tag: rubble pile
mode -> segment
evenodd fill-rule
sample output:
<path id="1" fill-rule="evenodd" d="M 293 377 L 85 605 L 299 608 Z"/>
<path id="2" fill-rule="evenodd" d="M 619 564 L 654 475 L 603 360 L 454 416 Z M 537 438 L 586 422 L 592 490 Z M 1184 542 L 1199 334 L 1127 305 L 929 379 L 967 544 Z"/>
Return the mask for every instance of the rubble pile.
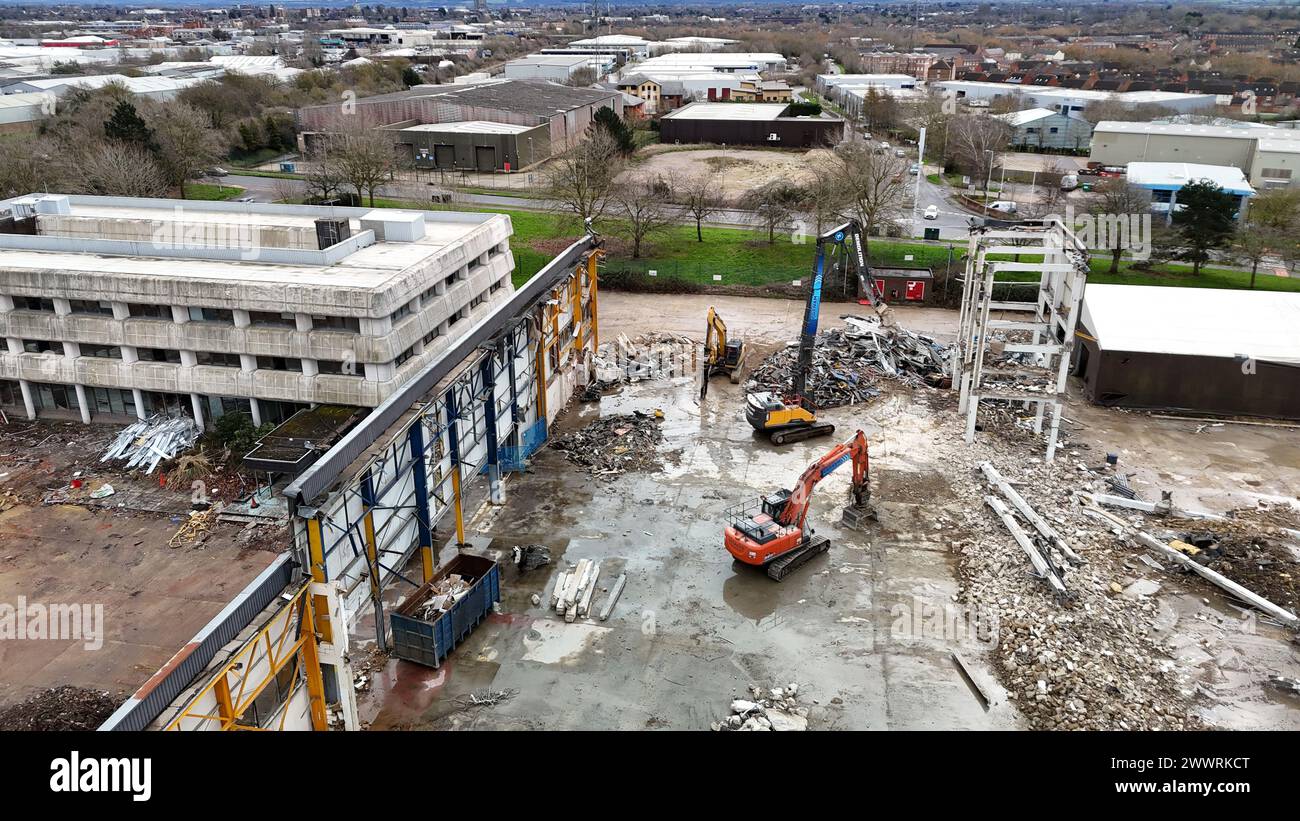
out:
<path id="1" fill-rule="evenodd" d="M 786 687 L 766 690 L 753 686 L 750 691 L 751 698 L 733 700 L 730 704 L 730 714 L 724 719 L 710 724 L 713 731 L 807 731 L 809 709 L 798 705 L 797 698 L 799 684 L 793 683 Z"/>
<path id="2" fill-rule="evenodd" d="M 107 692 L 66 685 L 48 689 L 22 702 L 0 708 L 0 731 L 94 731 L 117 709 L 121 699 L 112 696 Z"/>
<path id="3" fill-rule="evenodd" d="M 806 384 L 806 394 L 817 408 L 831 408 L 868 402 L 881 394 L 876 384 L 883 377 L 913 385 L 943 386 L 947 378 L 949 349 L 930 338 L 896 326 L 884 327 L 878 320 L 845 316 L 846 327 L 819 333 L 814 349 L 812 365 Z M 751 373 L 748 389 L 767 391 L 780 394 L 788 392 L 792 373 L 797 363 L 798 345 L 791 345 L 773 354 L 757 365 Z"/>
<path id="4" fill-rule="evenodd" d="M 550 448 L 563 452 L 569 461 L 582 467 L 593 475 L 617 475 L 632 470 L 646 470 L 655 468 L 658 464 L 657 447 L 664 437 L 658 423 L 660 414 L 637 413 L 602 417 L 580 430 L 553 438 L 549 444 Z"/>
<path id="5" fill-rule="evenodd" d="M 133 424 L 122 430 L 101 457 L 101 462 L 124 461 L 127 469 L 145 468 L 146 475 L 152 473 L 162 461 L 171 459 L 194 446 L 200 435 L 195 421 L 188 416 L 170 416 L 158 414 Z"/>
<path id="6" fill-rule="evenodd" d="M 471 586 L 460 574 L 452 574 L 433 583 L 430 597 L 422 603 L 416 613 L 417 618 L 426 621 L 432 621 L 450 610 L 455 603 L 469 593 Z"/>
<path id="7" fill-rule="evenodd" d="M 635 382 L 650 379 L 693 375 L 696 371 L 701 347 L 699 342 L 687 336 L 665 332 L 654 332 L 630 338 L 622 334 L 614 341 L 601 344 L 593 359 L 596 390 L 625 382 Z"/>
<path id="8" fill-rule="evenodd" d="M 549 549 L 542 545 L 536 544 L 531 544 L 523 546 L 514 546 L 512 553 L 512 559 L 517 568 L 522 573 L 537 569 L 550 563 L 551 557 Z"/>

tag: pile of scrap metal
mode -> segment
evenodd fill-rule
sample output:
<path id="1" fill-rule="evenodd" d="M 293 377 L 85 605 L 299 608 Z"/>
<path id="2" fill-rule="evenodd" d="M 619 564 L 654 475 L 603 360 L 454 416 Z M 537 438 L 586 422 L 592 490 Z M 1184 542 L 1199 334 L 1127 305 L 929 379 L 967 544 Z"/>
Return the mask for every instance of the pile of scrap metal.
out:
<path id="1" fill-rule="evenodd" d="M 990 493 L 984 497 L 985 502 L 1001 520 L 1016 542 L 1028 556 L 1036 576 L 1044 580 L 1059 598 L 1067 598 L 1069 594 L 1064 582 L 1069 565 L 1081 565 L 1085 561 L 1061 536 L 1049 522 L 1034 509 L 990 462 L 982 462 L 979 467 L 990 485 L 1001 497 Z"/>
<path id="2" fill-rule="evenodd" d="M 846 315 L 844 328 L 819 333 L 813 352 L 813 364 L 807 380 L 806 394 L 817 408 L 830 408 L 867 402 L 879 396 L 880 390 L 874 385 L 882 376 L 909 384 L 948 388 L 951 384 L 949 361 L 950 349 L 930 338 L 896 326 L 883 326 L 878 319 Z M 752 371 L 747 390 L 783 393 L 789 389 L 790 375 L 796 366 L 797 349 L 792 345 L 769 356 Z"/>
<path id="3" fill-rule="evenodd" d="M 452 574 L 435 582 L 431 589 L 429 598 L 421 604 L 416 614 L 417 618 L 424 621 L 434 621 L 443 613 L 449 611 L 454 604 L 470 592 L 471 584 L 458 574 Z"/>
<path id="4" fill-rule="evenodd" d="M 171 459 L 194 446 L 200 435 L 197 425 L 189 416 L 154 415 L 145 420 L 139 421 L 123 429 L 104 453 L 100 461 L 125 461 L 125 467 L 129 469 L 146 468 L 146 474 L 152 473 L 162 461 Z"/>
<path id="5" fill-rule="evenodd" d="M 601 344 L 594 357 L 594 385 L 607 386 L 621 383 L 668 377 L 687 376 L 694 374 L 698 366 L 699 343 L 687 336 L 663 332 L 653 332 L 630 338 L 622 334 L 615 341 Z"/>
<path id="6" fill-rule="evenodd" d="M 536 544 L 529 544 L 524 546 L 514 546 L 512 555 L 513 561 L 517 568 L 522 573 L 550 564 L 551 558 L 549 549 L 542 545 Z"/>
<path id="7" fill-rule="evenodd" d="M 593 475 L 617 475 L 629 470 L 650 469 L 658 464 L 657 445 L 662 441 L 663 435 L 658 423 L 663 414 L 658 411 L 652 413 L 637 412 L 627 415 L 616 415 L 600 418 L 581 430 L 558 436 L 550 440 L 550 447 L 563 452 L 568 460 L 584 468 Z"/>

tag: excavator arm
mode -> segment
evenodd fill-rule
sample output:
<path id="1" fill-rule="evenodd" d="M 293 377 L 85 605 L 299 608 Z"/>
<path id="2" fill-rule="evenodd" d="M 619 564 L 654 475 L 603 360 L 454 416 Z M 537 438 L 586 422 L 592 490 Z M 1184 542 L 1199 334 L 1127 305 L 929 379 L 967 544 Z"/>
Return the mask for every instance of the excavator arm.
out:
<path id="1" fill-rule="evenodd" d="M 868 446 L 864 433 L 859 429 L 851 440 L 837 445 L 806 469 L 799 479 L 778 520 L 783 525 L 803 528 L 814 490 L 821 480 L 832 473 L 846 462 L 852 462 L 853 467 L 852 492 L 855 506 L 861 507 L 869 500 L 869 457 Z"/>

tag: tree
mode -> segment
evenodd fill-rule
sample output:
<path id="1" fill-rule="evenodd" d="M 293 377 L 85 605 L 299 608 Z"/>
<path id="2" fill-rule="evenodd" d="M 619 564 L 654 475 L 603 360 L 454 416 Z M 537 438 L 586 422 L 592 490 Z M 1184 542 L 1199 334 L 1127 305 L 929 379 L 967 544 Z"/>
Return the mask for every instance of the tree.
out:
<path id="1" fill-rule="evenodd" d="M 327 161 L 323 151 L 317 150 L 304 157 L 307 161 L 303 179 L 305 194 L 308 201 L 318 203 L 331 201 L 336 199 L 347 182 L 334 162 Z"/>
<path id="2" fill-rule="evenodd" d="M 901 118 L 901 113 L 899 103 L 889 92 L 880 90 L 873 86 L 868 88 L 861 106 L 861 115 L 869 130 L 874 132 L 891 130 L 897 127 Z"/>
<path id="3" fill-rule="evenodd" d="M 877 152 L 873 144 L 862 141 L 851 141 L 836 147 L 830 166 L 831 179 L 838 181 L 839 198 L 847 215 L 857 219 L 866 235 L 877 233 L 903 215 L 911 180 L 907 173 L 907 161 L 885 152 Z"/>
<path id="4" fill-rule="evenodd" d="M 152 120 L 157 149 L 156 154 L 160 166 L 171 184 L 179 187 L 184 199 L 184 185 L 187 180 L 200 176 L 224 154 L 228 147 L 222 133 L 211 129 L 206 115 L 195 107 L 174 101 L 160 109 L 158 115 Z"/>
<path id="5" fill-rule="evenodd" d="M 66 167 L 59 161 L 62 151 L 57 144 L 46 138 L 10 141 L 0 153 L 0 197 L 12 197 L 38 191 L 49 192 L 63 189 L 68 176 Z"/>
<path id="6" fill-rule="evenodd" d="M 1210 257 L 1210 251 L 1224 246 L 1234 234 L 1236 212 L 1238 208 L 1238 198 L 1224 191 L 1216 184 L 1207 180 L 1202 180 L 1183 186 L 1176 194 L 1177 207 L 1172 216 L 1173 224 L 1181 236 L 1185 247 L 1182 257 L 1193 262 L 1193 276 L 1199 276 L 1201 267 Z"/>
<path id="7" fill-rule="evenodd" d="M 1231 249 L 1234 257 L 1251 268 L 1250 288 L 1255 286 L 1259 266 L 1266 258 L 1276 256 L 1287 262 L 1296 259 L 1300 251 L 1296 237 L 1300 222 L 1300 191 L 1289 189 L 1269 189 L 1251 200 L 1247 213 L 1232 240 Z"/>
<path id="8" fill-rule="evenodd" d="M 389 133 L 381 129 L 373 129 L 360 122 L 350 122 L 332 131 L 325 140 L 324 162 L 332 167 L 330 173 L 341 179 L 356 192 L 358 201 L 367 196 L 369 206 L 373 208 L 376 189 L 392 177 L 398 166 L 398 155 L 395 143 Z"/>
<path id="9" fill-rule="evenodd" d="M 979 179 L 987 194 L 988 182 L 991 172 L 1002 152 L 1007 148 L 1013 130 L 1003 121 L 982 114 L 959 116 L 953 121 L 949 141 L 955 155 L 967 171 L 974 177 Z"/>
<path id="10" fill-rule="evenodd" d="M 719 175 L 717 171 L 707 171 L 686 178 L 684 182 L 674 185 L 684 213 L 688 215 L 695 221 L 697 229 L 697 242 L 703 242 L 702 223 L 711 215 L 722 209 L 725 203 L 720 190 Z"/>
<path id="11" fill-rule="evenodd" d="M 592 124 L 589 129 L 589 136 L 599 131 L 605 132 L 612 140 L 619 154 L 625 157 L 631 155 L 635 150 L 635 140 L 631 129 L 611 107 L 603 106 L 593 116 Z"/>
<path id="12" fill-rule="evenodd" d="M 154 134 L 139 114 L 136 108 L 130 101 L 123 99 L 118 102 L 109 119 L 104 122 L 104 133 L 107 139 L 132 145 L 151 150 L 154 146 Z"/>
<path id="13" fill-rule="evenodd" d="M 590 86 L 598 80 L 597 73 L 594 68 L 588 66 L 576 70 L 570 74 L 566 84 L 575 87 L 583 88 Z"/>
<path id="14" fill-rule="evenodd" d="M 594 129 L 588 138 L 551 160 L 544 173 L 544 189 L 557 210 L 572 214 L 580 220 L 596 219 L 606 212 L 621 165 L 621 156 L 614 140 L 604 129 Z"/>
<path id="15" fill-rule="evenodd" d="M 632 258 L 640 258 L 643 243 L 648 236 L 672 223 L 677 215 L 677 209 L 670 203 L 671 187 L 661 178 L 651 178 L 644 176 L 637 176 L 618 184 L 612 192 L 612 214 L 625 223 L 628 236 L 633 246 Z"/>
<path id="16" fill-rule="evenodd" d="M 112 196 L 141 197 L 163 197 L 169 186 L 167 176 L 149 151 L 137 145 L 116 141 L 88 145 L 77 161 L 78 172 L 72 185 L 79 193 Z"/>
<path id="17" fill-rule="evenodd" d="M 1110 179 L 1098 188 L 1099 197 L 1091 204 L 1090 212 L 1096 226 L 1101 226 L 1101 220 L 1106 220 L 1107 231 L 1094 230 L 1094 242 L 1101 242 L 1103 232 L 1105 249 L 1111 253 L 1110 274 L 1118 274 L 1121 256 L 1125 250 L 1125 240 L 1131 240 L 1126 231 L 1118 230 L 1118 220 L 1129 221 L 1130 215 L 1150 213 L 1151 196 L 1148 190 L 1132 185 L 1121 179 Z"/>
<path id="18" fill-rule="evenodd" d="M 402 83 L 408 88 L 419 85 L 424 84 L 424 79 L 416 69 L 408 65 L 403 68 L 402 73 Z"/>
<path id="19" fill-rule="evenodd" d="M 1251 274 L 1249 288 L 1255 287 L 1258 268 L 1265 258 L 1279 253 L 1287 244 L 1288 238 L 1268 225 L 1247 219 L 1231 239 L 1230 251 L 1236 260 L 1250 267 Z"/>
<path id="20" fill-rule="evenodd" d="M 776 229 L 788 223 L 794 214 L 799 211 L 803 200 L 803 193 L 798 186 L 784 179 L 778 178 L 748 192 L 742 199 L 742 207 L 754 212 L 760 223 L 766 230 L 769 244 L 774 244 Z"/>

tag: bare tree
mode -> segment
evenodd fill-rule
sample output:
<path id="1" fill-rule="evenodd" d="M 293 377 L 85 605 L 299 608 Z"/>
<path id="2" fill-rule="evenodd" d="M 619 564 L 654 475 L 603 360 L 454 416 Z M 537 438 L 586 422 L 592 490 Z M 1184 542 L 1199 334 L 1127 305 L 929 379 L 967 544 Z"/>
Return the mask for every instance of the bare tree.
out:
<path id="1" fill-rule="evenodd" d="M 844 215 L 857 219 L 866 235 L 877 233 L 900 217 L 904 212 L 910 186 L 906 160 L 898 158 L 886 152 L 878 152 L 873 145 L 864 141 L 852 141 L 836 147 L 826 173 L 838 191 L 837 199 Z"/>
<path id="2" fill-rule="evenodd" d="M 331 166 L 333 174 L 345 181 L 346 185 L 354 190 L 359 201 L 364 196 L 368 196 L 368 204 L 373 208 L 376 189 L 391 179 L 398 166 L 398 151 L 394 140 L 390 134 L 384 130 L 367 127 L 363 122 L 353 122 L 349 121 L 340 128 L 331 130 L 326 142 L 324 163 Z"/>
<path id="3" fill-rule="evenodd" d="M 672 194 L 671 187 L 663 178 L 638 175 L 616 185 L 611 194 L 611 215 L 625 223 L 627 236 L 632 242 L 634 259 L 640 258 L 643 243 L 649 236 L 674 222 L 678 215 L 678 210 L 671 202 Z"/>
<path id="4" fill-rule="evenodd" d="M 695 222 L 697 229 L 697 241 L 703 242 L 702 224 L 707 218 L 725 207 L 725 201 L 721 192 L 719 172 L 711 170 L 685 178 L 682 182 L 674 184 L 683 213 L 690 216 Z"/>
<path id="5" fill-rule="evenodd" d="M 616 142 L 604 129 L 593 129 L 590 135 L 583 141 L 551 160 L 544 174 L 544 187 L 548 198 L 554 203 L 557 210 L 571 214 L 584 221 L 602 216 L 608 207 L 622 163 Z"/>
<path id="6" fill-rule="evenodd" d="M 58 159 L 64 153 L 54 141 L 43 138 L 26 140 L 15 140 L 8 143 L 0 154 L 0 196 L 10 197 L 28 193 L 58 191 L 62 189 L 68 176 L 66 167 Z"/>
<path id="7" fill-rule="evenodd" d="M 1263 261 L 1270 257 L 1277 257 L 1288 263 L 1300 256 L 1300 247 L 1297 243 L 1296 232 L 1300 224 L 1300 212 L 1296 209 L 1300 201 L 1300 192 L 1293 189 L 1271 189 L 1252 199 L 1247 213 L 1234 235 L 1230 249 L 1237 260 L 1251 267 L 1250 287 L 1255 288 L 1258 269 Z"/>
<path id="8" fill-rule="evenodd" d="M 150 122 L 158 148 L 157 155 L 161 167 L 172 185 L 179 187 L 183 199 L 185 181 L 199 176 L 225 153 L 228 147 L 223 133 L 212 128 L 208 116 L 193 106 L 175 101 L 158 109 L 157 114 Z"/>
<path id="9" fill-rule="evenodd" d="M 1104 239 L 1105 249 L 1111 253 L 1110 274 L 1118 274 L 1121 257 L 1133 238 L 1121 228 L 1126 224 L 1131 228 L 1131 216 L 1149 213 L 1151 208 L 1151 191 L 1129 184 L 1125 180 L 1113 179 L 1098 187 L 1099 196 L 1093 201 L 1090 211 L 1098 230 L 1094 231 L 1094 242 Z"/>
<path id="10" fill-rule="evenodd" d="M 774 244 L 776 229 L 789 223 L 794 214 L 798 213 L 804 197 L 802 190 L 796 185 L 787 180 L 778 178 L 748 192 L 742 199 L 742 207 L 754 212 L 761 226 L 766 230 L 769 244 Z"/>
<path id="11" fill-rule="evenodd" d="M 303 179 L 305 194 L 309 201 L 325 202 L 336 199 L 347 183 L 337 163 L 328 161 L 324 150 L 317 150 L 308 155 Z"/>
<path id="12" fill-rule="evenodd" d="M 949 140 L 953 153 L 968 171 L 981 181 L 987 195 L 988 181 L 992 169 L 1010 141 L 1012 129 L 1003 121 L 982 114 L 960 116 L 952 122 Z"/>
<path id="13" fill-rule="evenodd" d="M 115 196 L 142 197 L 161 197 L 166 195 L 169 184 L 167 176 L 150 152 L 138 146 L 119 142 L 110 141 L 92 144 L 78 160 L 79 174 L 73 184 L 80 193 Z"/>
<path id="14" fill-rule="evenodd" d="M 597 73 L 594 68 L 588 66 L 576 70 L 571 73 L 566 82 L 567 85 L 581 88 L 590 86 L 595 83 L 598 78 Z"/>

